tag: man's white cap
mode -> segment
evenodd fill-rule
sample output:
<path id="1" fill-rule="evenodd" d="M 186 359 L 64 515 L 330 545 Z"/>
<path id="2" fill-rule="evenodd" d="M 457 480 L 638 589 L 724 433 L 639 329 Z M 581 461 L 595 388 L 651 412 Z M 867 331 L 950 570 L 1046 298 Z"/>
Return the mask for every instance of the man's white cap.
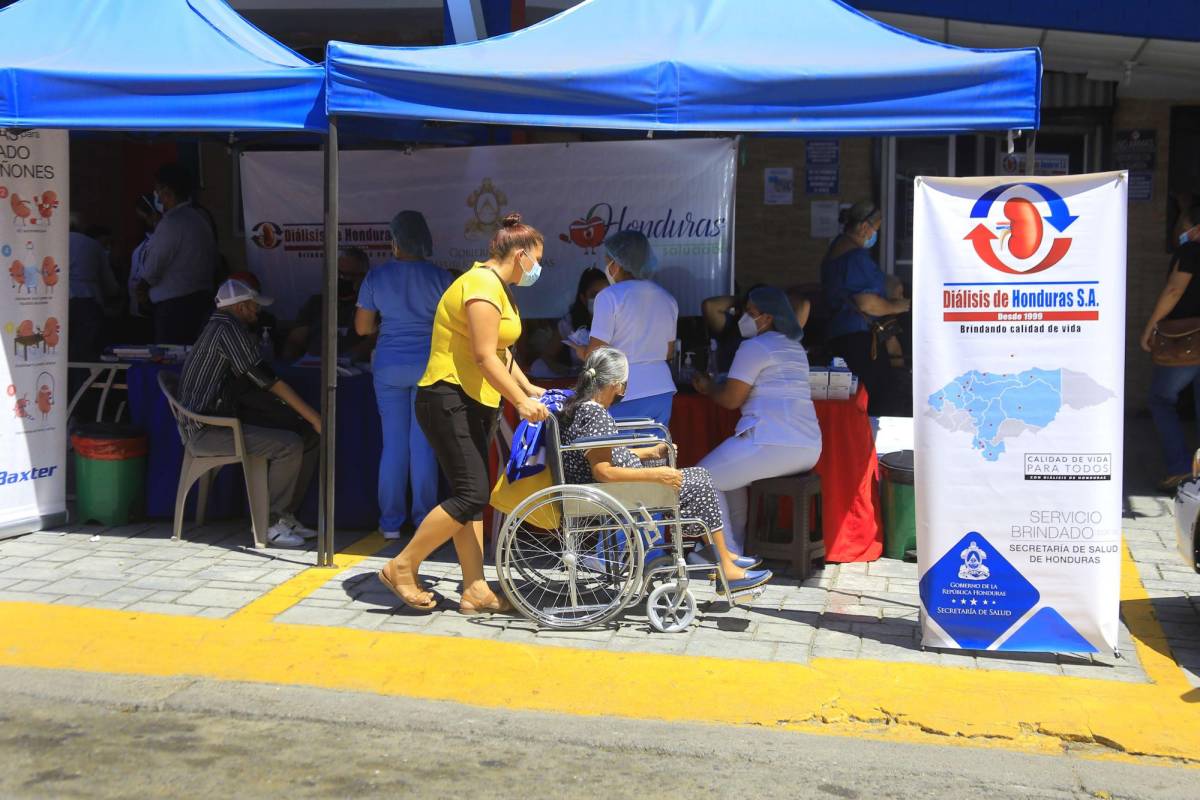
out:
<path id="1" fill-rule="evenodd" d="M 269 306 L 274 302 L 273 298 L 264 296 L 242 281 L 231 279 L 222 283 L 216 294 L 215 301 L 217 308 L 225 308 L 247 300 L 253 300 L 261 306 Z"/>

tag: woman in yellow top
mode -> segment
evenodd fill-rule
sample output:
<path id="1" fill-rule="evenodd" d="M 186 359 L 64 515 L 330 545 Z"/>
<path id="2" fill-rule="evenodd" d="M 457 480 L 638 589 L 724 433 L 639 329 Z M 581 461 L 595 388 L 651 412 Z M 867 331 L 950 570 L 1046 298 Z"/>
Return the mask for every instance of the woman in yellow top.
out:
<path id="1" fill-rule="evenodd" d="M 483 574 L 482 513 L 489 500 L 488 447 L 502 397 L 512 403 L 522 418 L 538 422 L 549 413 L 539 400 L 544 390 L 531 384 L 508 351 L 521 335 L 521 320 L 511 297 L 510 285 L 530 286 L 540 277 L 544 238 L 536 229 L 521 222 L 519 213 L 506 216 L 490 243 L 488 262 L 479 262 L 451 284 L 441 298 L 435 312 L 429 361 L 414 401 L 416 419 L 435 452 L 439 466 L 451 485 L 451 496 L 428 514 L 407 546 L 380 571 L 379 579 L 408 606 L 420 610 L 431 611 L 438 603 L 434 594 L 421 586 L 417 573 L 424 558 L 452 538 L 463 574 L 461 613 L 510 611 L 510 604 L 490 588 Z"/>

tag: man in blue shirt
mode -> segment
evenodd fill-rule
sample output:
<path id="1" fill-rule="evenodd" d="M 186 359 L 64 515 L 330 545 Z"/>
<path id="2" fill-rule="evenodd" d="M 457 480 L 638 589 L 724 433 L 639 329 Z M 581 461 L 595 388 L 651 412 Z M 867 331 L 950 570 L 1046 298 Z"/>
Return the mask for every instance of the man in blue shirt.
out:
<path id="1" fill-rule="evenodd" d="M 155 193 L 163 209 L 163 215 L 144 249 L 141 278 L 149 287 L 149 298 L 152 303 L 156 344 L 193 344 L 211 311 L 211 299 L 218 256 L 215 235 L 209 218 L 192 205 L 192 183 L 188 172 L 176 164 L 168 164 L 158 171 Z"/>

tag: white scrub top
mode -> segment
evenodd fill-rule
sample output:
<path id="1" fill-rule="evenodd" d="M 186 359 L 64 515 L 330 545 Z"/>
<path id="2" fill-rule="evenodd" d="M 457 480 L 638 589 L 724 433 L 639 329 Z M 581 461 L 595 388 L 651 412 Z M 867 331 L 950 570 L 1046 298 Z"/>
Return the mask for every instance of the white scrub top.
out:
<path id="1" fill-rule="evenodd" d="M 624 400 L 632 400 L 675 392 L 676 388 L 667 361 L 669 345 L 676 340 L 678 305 L 673 296 L 660 286 L 648 280 L 626 280 L 604 289 L 595 297 L 591 337 L 605 342 L 624 353 L 629 361 L 629 378 Z"/>
<path id="2" fill-rule="evenodd" d="M 735 430 L 735 435 L 747 433 L 756 444 L 821 448 L 821 434 L 811 396 L 807 355 L 802 345 L 773 330 L 741 342 L 727 378 L 744 382 L 752 387 L 748 398 L 741 410 L 742 416 Z"/>

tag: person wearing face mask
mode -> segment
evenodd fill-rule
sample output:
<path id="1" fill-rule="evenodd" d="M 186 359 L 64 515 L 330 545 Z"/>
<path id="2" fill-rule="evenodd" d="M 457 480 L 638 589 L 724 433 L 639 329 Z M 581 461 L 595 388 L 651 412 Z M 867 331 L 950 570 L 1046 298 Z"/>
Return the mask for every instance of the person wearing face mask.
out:
<path id="1" fill-rule="evenodd" d="M 337 315 L 339 356 L 348 356 L 353 361 L 367 361 L 375 340 L 356 333 L 354 322 L 359 289 L 370 269 L 369 257 L 361 248 L 349 247 L 341 251 L 338 260 L 338 296 Z M 297 316 L 297 321 L 284 344 L 283 355 L 286 361 L 293 361 L 305 355 L 319 357 L 321 353 L 323 322 L 323 294 L 314 294 L 307 300 Z"/>
<path id="2" fill-rule="evenodd" d="M 557 328 L 560 340 L 569 340 L 574 333 L 581 328 L 590 330 L 593 321 L 595 298 L 609 284 L 604 272 L 594 267 L 589 267 L 583 271 L 579 279 L 575 298 L 567 312 L 558 322 Z M 582 363 L 586 348 L 569 347 L 572 364 L 576 366 Z"/>
<path id="3" fill-rule="evenodd" d="M 821 434 L 810 392 L 808 358 L 802 343 L 803 331 L 785 291 L 765 284 L 751 289 L 737 326 L 743 338 L 725 381 L 718 384 L 704 374 L 694 376 L 693 386 L 723 408 L 741 411 L 742 415 L 733 434 L 698 463 L 711 473 L 721 510 L 727 550 L 738 557 L 737 565 L 751 569 L 759 560 L 742 556 L 748 513 L 747 487 L 756 480 L 811 471 L 821 454 Z"/>
<path id="4" fill-rule="evenodd" d="M 832 355 L 841 357 L 866 388 L 869 402 L 868 413 L 873 418 L 897 412 L 905 406 L 899 390 L 903 383 L 893 369 L 886 342 L 876 340 L 872 324 L 883 316 L 907 313 L 912 305 L 908 299 L 889 297 L 887 278 L 871 257 L 870 250 L 876 243 L 883 219 L 878 208 L 872 201 L 860 201 L 841 213 L 839 219 L 844 225 L 843 231 L 832 243 L 822 263 L 822 288 L 831 316 L 829 324 L 829 347 Z"/>
<path id="5" fill-rule="evenodd" d="M 739 322 L 745 309 L 745 298 L 732 295 L 709 297 L 701 302 L 701 315 L 709 334 L 717 343 L 717 372 L 721 374 L 727 373 L 739 346 L 744 339 L 739 330 Z M 801 327 L 805 327 L 811 312 L 811 302 L 799 286 L 786 290 L 795 315 Z"/>
<path id="6" fill-rule="evenodd" d="M 422 561 L 448 540 L 453 540 L 464 577 L 459 609 L 463 614 L 510 612 L 511 604 L 488 585 L 483 572 L 482 513 L 489 501 L 488 448 L 502 398 L 512 404 L 521 418 L 535 422 L 545 420 L 549 412 L 539 399 L 545 391 L 530 382 L 512 356 L 511 348 L 521 335 L 522 323 L 509 287 L 534 285 L 540 276 L 544 241 L 542 234 L 522 221 L 519 213 L 506 215 L 489 244 L 489 260 L 478 263 L 451 283 L 438 302 L 434 316 L 428 364 L 416 390 L 415 418 L 432 446 L 442 472 L 451 483 L 450 497 L 430 511 L 406 546 L 377 576 L 407 607 L 430 612 L 437 606 L 437 597 L 420 584 L 418 574 Z"/>
<path id="7" fill-rule="evenodd" d="M 155 187 L 155 207 L 162 215 L 143 251 L 140 281 L 146 285 L 145 293 L 152 304 L 156 344 L 192 344 L 211 311 L 211 294 L 217 267 L 220 261 L 216 239 L 208 217 L 193 204 L 192 180 L 190 174 L 178 164 L 167 164 L 158 171 Z"/>
<path id="8" fill-rule="evenodd" d="M 432 236 L 421 212 L 406 209 L 396 214 L 390 222 L 393 259 L 369 272 L 359 290 L 353 324 L 358 335 L 366 337 L 378 336 L 372 363 L 375 390 L 383 437 L 378 483 L 379 527 L 385 539 L 399 539 L 402 526 L 418 526 L 437 502 L 438 468 L 434 452 L 413 413 L 417 387 L 428 361 L 436 306 L 451 282 L 451 274 L 427 260 L 432 254 Z M 407 503 L 411 488 L 412 504 Z"/>
<path id="9" fill-rule="evenodd" d="M 657 258 L 644 234 L 634 230 L 623 230 L 607 238 L 604 243 L 605 261 L 604 273 L 610 284 L 596 296 L 587 354 L 608 346 L 624 352 L 629 362 L 629 382 L 623 398 L 618 398 L 611 411 L 616 418 L 649 418 L 665 425 L 669 423 L 676 388 L 668 364 L 674 353 L 678 316 L 678 304 L 672 295 L 650 280 L 658 266 Z"/>

